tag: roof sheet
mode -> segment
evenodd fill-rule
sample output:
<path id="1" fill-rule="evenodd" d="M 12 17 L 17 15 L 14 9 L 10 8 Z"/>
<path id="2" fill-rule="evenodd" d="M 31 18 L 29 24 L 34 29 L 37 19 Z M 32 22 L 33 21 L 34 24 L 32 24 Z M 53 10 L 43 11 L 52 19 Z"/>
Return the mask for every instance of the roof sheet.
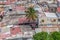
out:
<path id="1" fill-rule="evenodd" d="M 55 13 L 44 12 L 47 18 L 48 17 L 53 17 L 51 18 L 56 17 L 57 17 Z"/>

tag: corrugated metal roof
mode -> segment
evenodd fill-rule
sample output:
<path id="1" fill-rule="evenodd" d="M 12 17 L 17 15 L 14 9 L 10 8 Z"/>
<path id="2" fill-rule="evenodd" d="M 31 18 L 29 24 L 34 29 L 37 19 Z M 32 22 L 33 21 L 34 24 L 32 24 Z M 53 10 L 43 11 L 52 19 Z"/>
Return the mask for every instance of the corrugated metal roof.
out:
<path id="1" fill-rule="evenodd" d="M 56 14 L 54 13 L 44 12 L 46 16 L 46 17 L 57 18 Z"/>

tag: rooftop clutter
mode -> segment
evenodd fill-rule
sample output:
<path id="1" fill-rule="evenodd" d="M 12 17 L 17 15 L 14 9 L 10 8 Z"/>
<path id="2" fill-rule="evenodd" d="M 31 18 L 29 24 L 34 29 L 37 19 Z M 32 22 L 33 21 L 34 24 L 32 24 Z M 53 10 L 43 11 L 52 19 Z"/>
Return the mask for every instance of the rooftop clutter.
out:
<path id="1" fill-rule="evenodd" d="M 23 37 L 29 37 L 27 36 L 28 34 L 32 34 L 30 35 L 31 38 L 34 32 L 33 31 L 32 28 L 36 31 L 37 30 L 37 31 L 47 31 L 47 32 L 53 32 L 53 31 L 57 31 L 57 30 L 59 31 L 58 29 L 60 28 L 60 6 L 59 6 L 60 4 L 59 4 L 60 2 L 59 0 L 55 0 L 55 1 L 54 0 L 51 0 L 51 1 L 48 0 L 48 1 L 47 0 L 5 0 L 5 1 L 0 0 L 0 26 L 1 28 L 0 29 L 1 34 L 0 35 L 1 35 L 1 38 L 5 39 L 4 38 L 7 38 L 8 39 L 10 38 L 11 39 L 12 37 L 15 38 L 15 35 L 16 37 L 20 37 L 20 36 L 17 35 L 23 35 L 21 37 L 23 36 Z M 30 7 L 33 7 L 34 10 L 34 9 L 37 16 L 36 20 L 30 22 L 28 21 L 29 19 L 27 19 L 27 17 L 26 17 L 26 12 L 25 11 Z M 18 25 L 17 27 L 16 25 Z M 37 29 L 36 27 L 38 27 Z M 4 35 L 4 37 L 2 35 Z M 11 27 L 11 26 L 13 26 Z M 38 29 L 40 29 L 38 30 Z M 30 31 L 28 32 L 28 31 Z M 1 34 L 3 34 L 1 35 Z M 8 37 L 10 37 L 8 38 Z M 33 17 L 34 17 L 34 16 Z M 57 28 L 57 29 L 56 29 Z M 6 29 L 7 29 L 7 30 Z"/>

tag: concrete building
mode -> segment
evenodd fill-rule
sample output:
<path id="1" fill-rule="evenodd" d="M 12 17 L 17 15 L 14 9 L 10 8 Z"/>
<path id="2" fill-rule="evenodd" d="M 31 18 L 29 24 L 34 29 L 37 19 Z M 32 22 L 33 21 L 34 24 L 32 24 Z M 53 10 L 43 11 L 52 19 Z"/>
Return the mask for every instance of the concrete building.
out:
<path id="1" fill-rule="evenodd" d="M 45 13 L 47 20 L 47 24 L 57 24 L 58 20 L 57 21 L 57 17 L 55 13 L 51 13 L 47 12 Z"/>
<path id="2" fill-rule="evenodd" d="M 41 13 L 39 16 L 39 25 L 41 24 L 45 25 L 43 24 L 57 24 L 58 20 L 57 21 L 57 17 L 55 13 L 43 12 L 45 13 Z"/>

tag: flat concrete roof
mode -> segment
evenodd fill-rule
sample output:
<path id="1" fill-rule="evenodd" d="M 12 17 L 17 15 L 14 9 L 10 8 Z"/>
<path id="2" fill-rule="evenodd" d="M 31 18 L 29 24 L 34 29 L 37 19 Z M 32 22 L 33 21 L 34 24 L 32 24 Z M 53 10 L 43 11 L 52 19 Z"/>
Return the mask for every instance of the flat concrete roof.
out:
<path id="1" fill-rule="evenodd" d="M 46 17 L 57 18 L 57 15 L 55 13 L 45 12 L 44 12 L 46 16 Z"/>

